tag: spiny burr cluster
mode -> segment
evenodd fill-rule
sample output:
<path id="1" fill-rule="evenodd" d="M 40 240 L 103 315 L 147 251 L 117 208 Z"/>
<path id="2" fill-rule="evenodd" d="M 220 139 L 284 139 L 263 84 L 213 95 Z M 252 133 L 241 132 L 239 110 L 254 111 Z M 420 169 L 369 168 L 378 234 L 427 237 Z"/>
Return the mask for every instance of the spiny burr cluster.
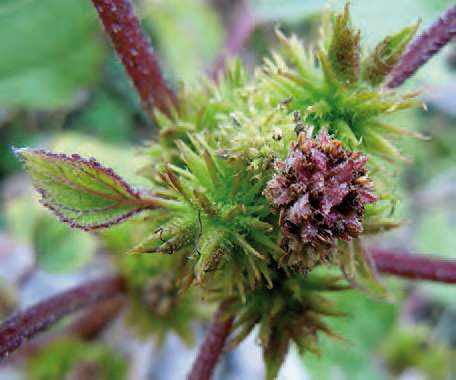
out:
<path id="1" fill-rule="evenodd" d="M 286 159 L 275 163 L 276 174 L 268 183 L 264 192 L 265 196 L 271 201 L 274 212 L 279 213 L 279 221 L 283 236 L 281 245 L 284 250 L 293 256 L 293 265 L 302 271 L 308 271 L 317 263 L 327 259 L 332 247 L 337 239 L 348 240 L 358 237 L 363 229 L 364 206 L 377 200 L 374 194 L 371 180 L 368 178 L 366 168 L 367 157 L 359 152 L 354 152 L 343 149 L 340 141 L 331 138 L 323 129 L 315 139 L 301 132 L 296 143 L 292 144 Z"/>

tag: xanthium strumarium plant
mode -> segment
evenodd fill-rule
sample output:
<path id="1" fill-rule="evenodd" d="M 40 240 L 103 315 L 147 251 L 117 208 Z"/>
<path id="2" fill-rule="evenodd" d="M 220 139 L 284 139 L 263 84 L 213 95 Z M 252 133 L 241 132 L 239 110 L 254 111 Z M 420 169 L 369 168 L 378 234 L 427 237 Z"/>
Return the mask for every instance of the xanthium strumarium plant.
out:
<path id="1" fill-rule="evenodd" d="M 390 172 L 404 159 L 399 149 L 402 136 L 422 137 L 415 132 L 398 127 L 388 120 L 391 114 L 421 105 L 413 93 L 402 94 L 385 87 L 386 79 L 416 31 L 418 23 L 382 40 L 368 55 L 360 47 L 360 33 L 352 26 L 348 5 L 340 15 L 326 14 L 321 39 L 316 46 L 305 46 L 295 36 L 287 37 L 277 30 L 280 50 L 272 53 L 250 78 L 239 61 L 233 61 L 216 83 L 205 79 L 194 85 L 182 86 L 179 95 L 179 109 L 169 115 L 156 111 L 154 117 L 160 129 L 158 142 L 151 143 L 146 151 L 152 162 L 141 171 L 151 182 L 146 189 L 133 188 L 114 172 L 92 159 L 29 148 L 17 150 L 45 204 L 62 222 L 87 231 L 109 229 L 129 218 L 128 228 L 144 230 L 143 238 L 118 260 L 119 270 L 123 274 L 133 301 L 130 319 L 142 334 L 156 333 L 161 340 L 168 329 L 188 340 L 189 322 L 201 315 L 197 300 L 228 303 L 227 316 L 236 316 L 233 346 L 240 343 L 257 325 L 269 379 L 276 376 L 292 341 L 302 351 L 308 350 L 318 353 L 318 333 L 339 337 L 325 323 L 323 318 L 344 316 L 325 295 L 330 292 L 357 288 L 379 298 L 388 297 L 385 289 L 378 281 L 362 242 L 363 237 L 398 226 L 388 215 L 395 198 Z"/>

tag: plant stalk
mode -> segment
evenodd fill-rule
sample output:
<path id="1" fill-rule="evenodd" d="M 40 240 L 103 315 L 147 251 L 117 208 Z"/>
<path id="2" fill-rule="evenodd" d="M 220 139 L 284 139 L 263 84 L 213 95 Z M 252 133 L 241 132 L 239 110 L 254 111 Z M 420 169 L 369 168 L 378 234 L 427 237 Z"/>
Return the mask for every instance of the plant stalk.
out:
<path id="1" fill-rule="evenodd" d="M 456 4 L 448 10 L 426 30 L 411 43 L 406 52 L 401 58 L 399 62 L 392 71 L 387 87 L 391 88 L 395 88 L 399 86 L 410 77 L 434 55 L 442 48 L 451 41 L 456 34 Z"/>
<path id="2" fill-rule="evenodd" d="M 22 346 L 15 354 L 2 362 L 1 365 L 18 365 L 26 359 L 37 354 L 46 346 L 55 340 L 67 336 L 86 341 L 90 341 L 96 339 L 100 334 L 119 314 L 126 304 L 125 296 L 119 296 L 96 304 L 83 313 L 83 315 L 79 317 L 67 327 L 61 330 L 57 330 L 38 337 L 26 345 Z"/>
<path id="3" fill-rule="evenodd" d="M 370 248 L 368 251 L 372 256 L 378 271 L 383 273 L 390 274 L 409 279 L 431 281 L 452 284 L 456 283 L 456 261 L 436 258 L 427 256 L 387 250 Z"/>
<path id="4" fill-rule="evenodd" d="M 21 312 L 19 312 L 9 318 L 0 325 L 0 362 L 7 357 L 29 339 L 46 330 L 62 318 L 72 313 L 102 301 L 115 298 L 122 295 L 124 290 L 123 282 L 121 278 L 117 276 L 107 276 L 102 278 L 88 282 L 84 284 L 63 292 Z"/>
<path id="5" fill-rule="evenodd" d="M 143 32 L 138 19 L 135 14 L 131 0 L 92 0 L 104 28 L 136 89 L 147 112 L 151 112 L 154 106 L 167 116 L 172 116 L 178 106 L 177 96 L 168 85 L 164 77 L 160 68 L 158 59 L 154 52 L 149 40 Z"/>
<path id="6" fill-rule="evenodd" d="M 227 303 L 222 303 L 219 307 L 214 316 L 208 332 L 201 346 L 197 357 L 186 380 L 209 380 L 214 370 L 222 352 L 227 338 L 231 330 L 233 324 L 234 318 L 226 316 Z"/>

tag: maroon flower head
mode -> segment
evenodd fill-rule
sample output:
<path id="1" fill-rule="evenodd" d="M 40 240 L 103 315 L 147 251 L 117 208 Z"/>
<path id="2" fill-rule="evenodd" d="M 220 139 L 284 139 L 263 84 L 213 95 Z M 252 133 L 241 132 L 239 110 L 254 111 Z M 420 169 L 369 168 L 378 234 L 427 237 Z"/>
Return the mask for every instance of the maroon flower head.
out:
<path id="1" fill-rule="evenodd" d="M 308 271 L 317 263 L 329 258 L 330 251 L 337 239 L 348 240 L 359 236 L 363 229 L 364 204 L 376 202 L 377 198 L 373 192 L 372 183 L 368 177 L 366 167 L 367 157 L 358 152 L 353 152 L 343 149 L 340 141 L 330 138 L 325 129 L 314 140 L 303 133 L 299 135 L 297 142 L 292 144 L 286 160 L 275 162 L 276 173 L 267 185 L 264 194 L 272 203 L 274 211 L 280 214 L 279 219 L 283 235 L 282 248 L 293 256 L 293 265 L 298 265 L 299 270 Z"/>

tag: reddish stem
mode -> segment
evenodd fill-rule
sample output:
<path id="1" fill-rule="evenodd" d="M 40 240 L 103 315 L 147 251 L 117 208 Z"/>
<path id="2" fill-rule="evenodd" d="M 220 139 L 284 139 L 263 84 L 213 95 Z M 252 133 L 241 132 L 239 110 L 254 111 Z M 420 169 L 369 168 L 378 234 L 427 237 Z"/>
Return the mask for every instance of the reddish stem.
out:
<path id="1" fill-rule="evenodd" d="M 111 299 L 122 294 L 123 290 L 123 283 L 120 277 L 116 276 L 108 276 L 103 278 L 86 283 L 52 297 L 22 312 L 19 312 L 3 322 L 0 326 L 0 361 L 17 349 L 26 341 L 41 332 L 46 330 L 53 324 L 67 315 L 83 308 L 94 304 L 103 300 Z"/>
<path id="2" fill-rule="evenodd" d="M 106 32 L 110 38 L 115 49 L 134 85 L 147 111 L 151 111 L 154 106 L 167 115 L 171 116 L 178 105 L 177 98 L 175 94 L 166 82 L 161 72 L 158 60 L 152 49 L 150 42 L 141 29 L 139 21 L 135 14 L 131 0 L 92 0 L 98 13 L 100 19 L 104 26 Z"/>
<path id="3" fill-rule="evenodd" d="M 391 274 L 402 277 L 415 280 L 423 280 L 447 283 L 451 284 L 456 283 L 456 261 L 440 259 L 432 257 L 401 252 L 370 248 L 368 251 L 372 256 L 378 271 L 384 273 Z"/>
<path id="4" fill-rule="evenodd" d="M 91 340 L 96 338 L 99 334 L 102 331 L 117 317 L 126 304 L 126 300 L 124 296 L 120 296 L 102 302 L 95 305 L 90 308 L 78 319 L 68 327 L 65 331 L 66 334 L 77 337 L 84 340 Z"/>
<path id="5" fill-rule="evenodd" d="M 209 330 L 201 346 L 197 357 L 186 380 L 209 380 L 222 352 L 227 338 L 232 328 L 234 318 L 226 316 L 226 309 L 229 304 L 222 303 L 216 312 Z"/>
<path id="6" fill-rule="evenodd" d="M 120 296 L 101 302 L 91 307 L 65 329 L 46 334 L 35 339 L 22 347 L 11 357 L 1 363 L 3 365 L 10 365 L 17 364 L 23 360 L 40 352 L 46 345 L 62 336 L 68 336 L 87 341 L 95 339 L 119 314 L 121 310 L 125 307 L 126 301 L 124 296 Z"/>
<path id="7" fill-rule="evenodd" d="M 448 43 L 449 43 L 456 34 L 456 5 L 449 9 L 425 31 L 410 44 L 407 51 L 392 71 L 387 87 L 391 88 L 395 88 L 399 86 L 407 79 L 411 76 L 435 54 Z"/>
<path id="8" fill-rule="evenodd" d="M 210 70 L 209 71 L 209 75 L 213 80 L 217 79 L 218 75 L 222 72 L 225 67 L 226 59 L 239 53 L 247 42 L 249 38 L 256 26 L 256 20 L 253 11 L 249 6 L 245 0 L 240 6 L 228 32 L 224 47 L 222 51 L 214 61 Z"/>

